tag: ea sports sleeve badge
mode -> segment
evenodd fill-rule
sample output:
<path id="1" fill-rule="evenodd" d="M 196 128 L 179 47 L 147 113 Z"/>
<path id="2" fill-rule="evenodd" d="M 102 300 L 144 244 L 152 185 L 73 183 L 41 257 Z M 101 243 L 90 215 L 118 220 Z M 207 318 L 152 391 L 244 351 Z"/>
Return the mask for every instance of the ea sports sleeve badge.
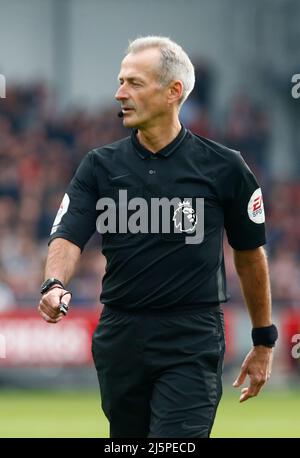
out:
<path id="1" fill-rule="evenodd" d="M 251 221 L 252 221 L 257 224 L 261 224 L 265 222 L 265 217 L 263 201 L 262 193 L 261 188 L 257 188 L 254 192 L 250 198 L 249 202 L 248 203 L 248 215 Z"/>

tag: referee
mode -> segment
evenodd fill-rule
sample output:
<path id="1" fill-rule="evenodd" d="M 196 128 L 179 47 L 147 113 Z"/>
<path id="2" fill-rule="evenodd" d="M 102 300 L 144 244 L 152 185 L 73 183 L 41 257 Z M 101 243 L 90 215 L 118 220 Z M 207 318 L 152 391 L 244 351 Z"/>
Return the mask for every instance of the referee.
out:
<path id="1" fill-rule="evenodd" d="M 119 77 L 120 86 L 115 96 L 121 105 L 124 126 L 133 129 L 130 136 L 114 143 L 90 151 L 82 161 L 67 190 L 53 225 L 39 311 L 45 321 L 57 324 L 67 313 L 71 295 L 66 286 L 74 272 L 84 246 L 96 229 L 102 234 L 102 250 L 107 262 L 100 301 L 104 304 L 100 322 L 93 335 L 92 351 L 100 387 L 103 411 L 110 421 L 110 437 L 171 437 L 184 438 L 209 437 L 222 391 L 221 379 L 225 346 L 223 315 L 220 304 L 227 301 L 223 248 L 224 228 L 234 253 L 235 264 L 253 327 L 252 333 L 253 345 L 233 386 L 240 387 L 249 377 L 248 386 L 242 389 L 240 402 L 257 395 L 271 374 L 272 352 L 278 333 L 271 319 L 271 300 L 267 261 L 263 246 L 265 242 L 264 210 L 261 191 L 255 177 L 238 153 L 210 140 L 192 134 L 179 121 L 180 108 L 194 87 L 194 68 L 188 56 L 179 45 L 165 37 L 143 37 L 132 41 L 122 62 Z"/>

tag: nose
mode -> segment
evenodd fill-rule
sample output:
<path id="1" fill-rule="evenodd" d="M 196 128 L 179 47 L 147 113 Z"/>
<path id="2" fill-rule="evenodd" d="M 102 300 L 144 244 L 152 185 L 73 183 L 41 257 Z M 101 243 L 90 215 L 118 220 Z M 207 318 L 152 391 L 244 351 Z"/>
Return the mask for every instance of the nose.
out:
<path id="1" fill-rule="evenodd" d="M 122 84 L 122 86 L 119 87 L 115 95 L 115 99 L 119 101 L 125 100 L 128 99 L 128 95 L 125 89 Z"/>

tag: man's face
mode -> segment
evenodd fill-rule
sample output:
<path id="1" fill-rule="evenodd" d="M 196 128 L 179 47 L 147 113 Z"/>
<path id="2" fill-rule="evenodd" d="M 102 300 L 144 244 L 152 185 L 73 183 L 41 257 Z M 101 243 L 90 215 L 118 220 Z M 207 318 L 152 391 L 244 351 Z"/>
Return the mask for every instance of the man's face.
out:
<path id="1" fill-rule="evenodd" d="M 130 53 L 123 59 L 119 76 L 120 86 L 114 97 L 121 103 L 123 115 L 123 123 L 125 127 L 145 129 L 157 125 L 170 108 L 167 102 L 168 100 L 169 88 L 161 86 L 158 80 L 158 76 L 160 67 L 160 51 L 154 48 L 144 50 L 135 54 Z"/>

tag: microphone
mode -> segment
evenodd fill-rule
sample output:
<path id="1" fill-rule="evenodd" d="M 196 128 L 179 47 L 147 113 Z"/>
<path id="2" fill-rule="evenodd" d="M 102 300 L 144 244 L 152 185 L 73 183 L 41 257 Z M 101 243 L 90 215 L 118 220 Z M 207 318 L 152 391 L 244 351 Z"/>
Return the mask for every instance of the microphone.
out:
<path id="1" fill-rule="evenodd" d="M 118 117 L 122 118 L 123 116 L 123 112 L 121 111 L 119 112 L 118 113 Z"/>

